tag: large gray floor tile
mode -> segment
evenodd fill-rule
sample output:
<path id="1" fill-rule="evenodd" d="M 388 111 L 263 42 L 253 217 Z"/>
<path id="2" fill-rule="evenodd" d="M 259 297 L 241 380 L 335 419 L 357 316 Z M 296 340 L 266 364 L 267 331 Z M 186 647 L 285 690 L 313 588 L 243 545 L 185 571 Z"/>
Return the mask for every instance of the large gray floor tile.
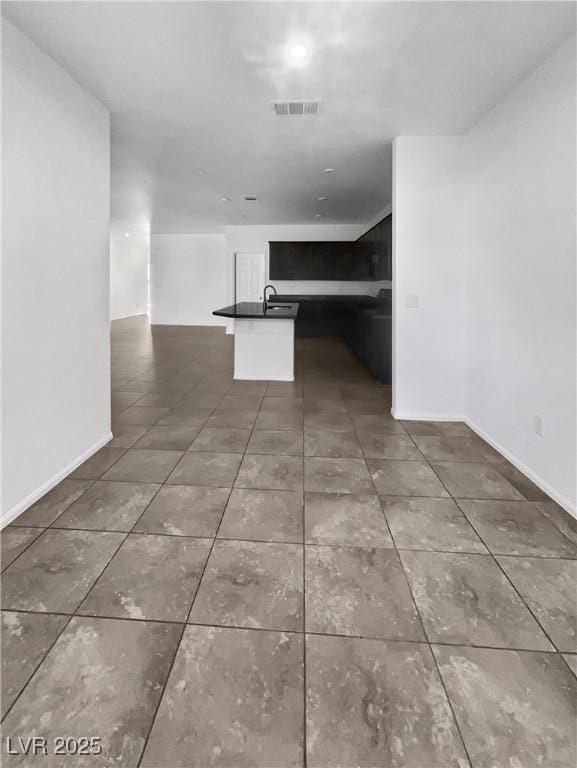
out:
<path id="1" fill-rule="evenodd" d="M 513 486 L 525 499 L 533 501 L 548 501 L 547 494 L 515 467 L 507 461 L 500 457 L 500 462 L 498 466 L 499 473 L 509 481 Z"/>
<path id="2" fill-rule="evenodd" d="M 257 395 L 225 395 L 222 399 L 217 407 L 217 411 L 230 410 L 249 410 L 253 409 L 257 410 L 260 406 L 263 398 Z"/>
<path id="3" fill-rule="evenodd" d="M 418 498 L 383 496 L 382 506 L 397 547 L 401 549 L 486 553 L 487 549 L 454 501 L 447 498 Z"/>
<path id="4" fill-rule="evenodd" d="M 67 478 L 61 482 L 14 520 L 12 525 L 21 526 L 43 527 L 49 525 L 91 486 L 91 480 L 78 480 Z"/>
<path id="5" fill-rule="evenodd" d="M 258 414 L 255 423 L 256 430 L 283 430 L 302 431 L 303 427 L 303 417 L 301 413 L 292 411 L 283 412 L 283 411 L 261 411 Z"/>
<path id="6" fill-rule="evenodd" d="M 577 653 L 577 561 L 570 560 L 498 556 L 497 559 L 521 595 L 560 651 Z"/>
<path id="7" fill-rule="evenodd" d="M 185 621 L 199 583 L 211 546 L 211 539 L 131 534 L 122 545 L 106 570 L 87 596 L 78 610 L 79 614 L 162 621 Z"/>
<path id="8" fill-rule="evenodd" d="M 113 423 L 112 427 L 113 439 L 107 445 L 107 447 L 114 448 L 131 448 L 139 439 L 145 435 L 149 428 L 148 426 L 123 424 Z"/>
<path id="9" fill-rule="evenodd" d="M 529 502 L 511 502 L 479 500 L 459 500 L 459 505 L 488 547 L 494 553 L 508 555 L 523 555 L 541 557 L 577 558 L 577 545 L 570 541 Z"/>
<path id="10" fill-rule="evenodd" d="M 414 440 L 419 449 L 428 461 L 451 462 L 484 462 L 500 464 L 503 460 L 502 456 L 477 436 L 472 435 L 466 436 L 429 436 L 415 435 Z"/>
<path id="11" fill-rule="evenodd" d="M 244 488 L 290 490 L 301 490 L 303 485 L 303 462 L 302 457 L 274 455 L 247 455 L 243 458 L 238 475 L 235 482 L 235 487 Z"/>
<path id="12" fill-rule="evenodd" d="M 190 621 L 194 623 L 275 629 L 291 631 L 302 631 L 303 575 L 302 546 L 294 544 L 217 540 L 209 559 L 190 616 Z"/>
<path id="13" fill-rule="evenodd" d="M 242 411 L 222 411 L 216 412 L 208 418 L 206 425 L 211 428 L 221 427 L 240 428 L 252 428 L 256 420 L 257 414 L 257 410 L 246 410 Z"/>
<path id="14" fill-rule="evenodd" d="M 129 531 L 154 497 L 161 486 L 157 484 L 101 481 L 97 481 L 54 522 L 53 527 L 98 530 L 121 531 Z"/>
<path id="15" fill-rule="evenodd" d="M 416 603 L 430 641 L 435 642 L 496 647 L 521 648 L 532 650 L 552 650 L 551 644 L 525 605 L 490 555 L 403 551 L 401 557 Z"/>
<path id="16" fill-rule="evenodd" d="M 298 491 L 245 489 L 235 488 L 232 492 L 218 532 L 220 538 L 231 539 L 288 542 L 303 542 L 303 505 L 302 492 Z"/>
<path id="17" fill-rule="evenodd" d="M 163 486 L 136 525 L 135 532 L 166 534 L 180 536 L 211 537 L 215 535 L 223 514 L 230 492 L 229 488 L 220 488 L 171 485 Z"/>
<path id="18" fill-rule="evenodd" d="M 255 429 L 252 435 L 245 451 L 250 454 L 264 454 L 303 456 L 303 432 L 296 430 L 269 430 Z"/>
<path id="19" fill-rule="evenodd" d="M 242 456 L 235 453 L 201 452 L 192 452 L 188 451 L 182 458 L 168 479 L 168 484 L 220 487 L 231 487 L 237 475 Z"/>
<path id="20" fill-rule="evenodd" d="M 420 461 L 405 461 L 368 459 L 367 463 L 377 492 L 382 495 L 419 496 L 445 497 L 449 495 L 437 476 L 426 462 Z"/>
<path id="21" fill-rule="evenodd" d="M 69 617 L 46 614 L 24 613 L 3 611 L 1 615 L 1 712 L 0 716 L 3 717 L 25 685 L 67 622 Z"/>
<path id="22" fill-rule="evenodd" d="M 472 436 L 474 434 L 467 425 L 462 422 L 452 422 L 448 421 L 444 422 L 411 420 L 404 420 L 400 422 L 408 433 L 415 436 L 421 435 L 426 436 Z"/>
<path id="23" fill-rule="evenodd" d="M 130 621 L 74 617 L 62 634 L 3 723 L 3 737 L 33 734 L 44 738 L 53 746 L 55 737 L 70 735 L 101 738 L 102 755 L 81 757 L 39 755 L 34 758 L 22 754 L 10 758 L 10 765 L 43 766 L 106 766 L 117 765 L 123 768 L 136 768 L 146 740 L 182 631 L 180 626 Z"/>
<path id="24" fill-rule="evenodd" d="M 405 766 L 416 768 L 442 768 L 467 765 L 463 746 L 429 647 L 421 644 L 338 637 L 325 637 L 308 635 L 306 641 L 307 717 L 308 766 L 362 766 L 366 768 Z"/>
<path id="25" fill-rule="evenodd" d="M 372 494 L 305 493 L 305 541 L 310 544 L 393 548 L 393 542 L 378 497 Z"/>
<path id="26" fill-rule="evenodd" d="M 577 546 L 577 520 L 555 502 L 551 501 L 539 501 L 534 504 L 562 533 Z"/>
<path id="27" fill-rule="evenodd" d="M 185 425 L 179 426 L 152 426 L 141 439 L 133 446 L 138 449 L 169 450 L 184 451 L 188 449 L 199 432 L 199 428 L 195 426 Z"/>
<path id="28" fill-rule="evenodd" d="M 306 456 L 334 458 L 362 458 L 363 455 L 355 432 L 337 432 L 329 430 L 325 430 L 305 429 L 305 435 L 304 452 Z"/>
<path id="29" fill-rule="evenodd" d="M 424 640 L 424 635 L 397 554 L 394 550 L 370 548 L 343 548 L 307 545 L 305 555 L 306 614 L 305 627 L 307 632 L 327 634 L 350 635 L 387 639 Z"/>
<path id="30" fill-rule="evenodd" d="M 498 465 L 493 465 L 486 463 L 460 462 L 436 462 L 431 465 L 454 498 L 519 500 L 523 500 L 523 496 L 497 471 Z"/>
<path id="31" fill-rule="evenodd" d="M 385 434 L 372 430 L 365 431 L 357 429 L 359 439 L 364 455 L 368 459 L 416 460 L 422 460 L 422 455 L 413 442 L 409 437 L 393 434 Z"/>
<path id="32" fill-rule="evenodd" d="M 125 534 L 117 533 L 50 529 L 44 532 L 4 573 L 2 579 L 2 609 L 69 613 L 75 610 L 125 538 Z"/>
<path id="33" fill-rule="evenodd" d="M 153 425 L 162 417 L 168 413 L 170 409 L 167 407 L 151 407 L 134 405 L 128 408 L 117 415 L 115 419 L 118 423 L 122 423 L 140 425 Z"/>
<path id="34" fill-rule="evenodd" d="M 577 654 L 562 654 L 564 659 L 568 665 L 577 678 Z"/>
<path id="35" fill-rule="evenodd" d="M 577 730 L 575 726 L 577 695 L 577 681 L 559 654 L 519 651 L 435 646 L 434 651 L 468 752 L 475 768 L 491 768 L 498 767 L 517 768 L 569 768 L 575 765 L 577 757 Z"/>
<path id="36" fill-rule="evenodd" d="M 367 469 L 366 462 L 362 459 L 346 458 L 340 459 L 305 457 L 304 463 L 305 469 L 305 490 L 312 492 L 347 493 L 374 493 L 374 487 Z"/>
<path id="37" fill-rule="evenodd" d="M 353 424 L 349 415 L 338 413 L 309 413 L 304 415 L 304 428 L 307 430 L 324 430 L 340 432 L 349 432 L 353 431 Z"/>
<path id="38" fill-rule="evenodd" d="M 179 451 L 165 450 L 129 449 L 124 455 L 101 479 L 106 480 L 140 482 L 149 483 L 160 483 L 164 482 L 183 454 Z"/>
<path id="39" fill-rule="evenodd" d="M 172 768 L 207 768 L 211 766 L 249 766 L 253 768 L 285 768 L 303 766 L 303 658 L 302 637 L 298 635 L 255 630 L 189 626 L 186 630 L 154 724 L 142 763 L 142 768 L 158 768 L 163 765 Z"/>
<path id="40" fill-rule="evenodd" d="M 125 453 L 125 449 L 121 448 L 113 448 L 105 446 L 98 451 L 71 473 L 70 477 L 75 479 L 92 480 L 100 478 L 108 469 L 114 465 L 121 456 Z"/>
<path id="41" fill-rule="evenodd" d="M 227 392 L 228 395 L 257 396 L 263 397 L 267 391 L 269 384 L 265 381 L 238 380 L 234 382 Z"/>
<path id="42" fill-rule="evenodd" d="M 227 428 L 209 427 L 205 426 L 200 432 L 189 448 L 190 451 L 209 451 L 231 453 L 243 453 L 245 449 L 252 430 L 245 428 Z"/>
<path id="43" fill-rule="evenodd" d="M 378 415 L 372 414 L 351 414 L 351 419 L 360 438 L 361 434 L 367 443 L 372 438 L 377 438 L 381 436 L 389 436 L 394 435 L 407 437 L 407 433 L 400 421 L 396 421 L 390 414 L 382 414 Z"/>
<path id="44" fill-rule="evenodd" d="M 2 530 L 0 534 L 1 552 L 0 560 L 2 569 L 6 569 L 42 532 L 42 528 L 31 528 L 8 526 Z"/>

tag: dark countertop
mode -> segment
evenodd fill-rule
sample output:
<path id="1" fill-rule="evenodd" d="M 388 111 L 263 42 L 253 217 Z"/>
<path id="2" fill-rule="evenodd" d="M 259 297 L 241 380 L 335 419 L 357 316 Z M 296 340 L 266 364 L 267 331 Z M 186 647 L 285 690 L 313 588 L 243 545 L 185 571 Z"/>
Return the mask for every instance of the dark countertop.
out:
<path id="1" fill-rule="evenodd" d="M 244 302 L 213 311 L 212 315 L 240 319 L 288 319 L 293 320 L 297 317 L 299 306 L 297 302 L 282 302 L 282 307 L 273 310 L 274 304 L 270 304 L 265 313 L 263 302 Z"/>
<path id="2" fill-rule="evenodd" d="M 352 295 L 340 294 L 327 295 L 321 294 L 279 294 L 271 296 L 271 302 L 285 302 L 293 300 L 300 302 L 314 301 L 317 302 L 352 302 L 362 304 L 374 304 L 377 297 L 363 294 L 356 294 Z"/>

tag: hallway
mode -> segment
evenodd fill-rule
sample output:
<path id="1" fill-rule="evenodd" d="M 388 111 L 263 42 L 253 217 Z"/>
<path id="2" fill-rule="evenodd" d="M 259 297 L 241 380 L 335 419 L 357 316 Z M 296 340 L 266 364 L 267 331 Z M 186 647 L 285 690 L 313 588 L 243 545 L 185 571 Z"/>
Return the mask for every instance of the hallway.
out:
<path id="1" fill-rule="evenodd" d="M 199 766 L 403 766 L 438 768 L 495 765 L 573 766 L 576 758 L 577 640 L 574 593 L 577 576 L 577 526 L 574 520 L 462 422 L 397 422 L 390 416 L 390 388 L 379 384 L 339 339 L 297 339 L 295 383 L 235 382 L 232 378 L 232 338 L 218 328 L 150 325 L 144 315 L 112 323 L 112 418 L 114 439 L 2 532 L 3 737 L 46 736 L 49 756 L 6 756 L 5 765 Z M 83 758 L 54 755 L 55 737 L 88 737 Z"/>

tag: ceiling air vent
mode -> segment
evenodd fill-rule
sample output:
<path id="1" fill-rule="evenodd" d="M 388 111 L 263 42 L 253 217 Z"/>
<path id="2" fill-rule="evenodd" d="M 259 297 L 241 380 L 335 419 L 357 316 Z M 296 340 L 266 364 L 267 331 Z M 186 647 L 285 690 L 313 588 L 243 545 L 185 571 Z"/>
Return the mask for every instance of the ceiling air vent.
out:
<path id="1" fill-rule="evenodd" d="M 244 200 L 247 201 L 255 202 L 257 201 L 257 197 L 255 196 L 244 196 Z"/>
<path id="2" fill-rule="evenodd" d="M 290 116 L 313 115 L 318 114 L 319 104 L 320 102 L 316 100 L 307 100 L 303 101 L 273 101 L 272 103 L 276 116 Z"/>

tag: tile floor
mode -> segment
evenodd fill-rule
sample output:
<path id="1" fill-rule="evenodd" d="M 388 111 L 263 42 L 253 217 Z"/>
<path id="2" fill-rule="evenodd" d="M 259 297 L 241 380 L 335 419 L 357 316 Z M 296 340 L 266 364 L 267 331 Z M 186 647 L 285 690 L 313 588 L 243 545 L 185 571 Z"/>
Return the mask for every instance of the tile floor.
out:
<path id="1" fill-rule="evenodd" d="M 142 318 L 115 321 L 112 332 L 113 441 L 2 532 L 2 740 L 33 736 L 55 737 L 100 737 L 102 756 L 2 755 L 5 765 L 182 767 L 187 766 L 342 766 L 434 768 L 576 766 L 575 707 L 577 696 L 577 523 L 463 424 L 396 422 L 390 416 L 390 388 L 379 385 L 338 340 L 299 340 L 295 384 L 232 381 L 232 338 L 214 328 L 149 327 Z"/>

